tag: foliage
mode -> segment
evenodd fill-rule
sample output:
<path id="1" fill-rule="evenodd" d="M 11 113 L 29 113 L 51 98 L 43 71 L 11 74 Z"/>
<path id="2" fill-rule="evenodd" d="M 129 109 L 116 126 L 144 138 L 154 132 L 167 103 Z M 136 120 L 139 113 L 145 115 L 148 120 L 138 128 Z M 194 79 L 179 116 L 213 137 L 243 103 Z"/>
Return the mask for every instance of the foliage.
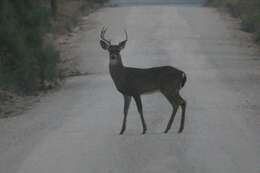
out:
<path id="1" fill-rule="evenodd" d="M 43 42 L 43 35 L 50 29 L 50 9 L 39 1 L 33 0 L 0 0 L 0 52 L 0 87 L 12 88 L 23 93 L 31 93 L 41 88 L 44 82 L 42 81 L 55 81 L 57 78 L 57 65 L 59 56 L 54 47 L 50 45 L 45 45 Z"/>
<path id="2" fill-rule="evenodd" d="M 235 17 L 239 17 L 241 20 L 241 26 L 244 31 L 249 32 L 256 33 L 256 38 L 258 42 L 260 39 L 260 1 L 258 0 L 208 0 L 208 2 L 207 3 L 215 6 L 227 8 L 231 14 Z"/>

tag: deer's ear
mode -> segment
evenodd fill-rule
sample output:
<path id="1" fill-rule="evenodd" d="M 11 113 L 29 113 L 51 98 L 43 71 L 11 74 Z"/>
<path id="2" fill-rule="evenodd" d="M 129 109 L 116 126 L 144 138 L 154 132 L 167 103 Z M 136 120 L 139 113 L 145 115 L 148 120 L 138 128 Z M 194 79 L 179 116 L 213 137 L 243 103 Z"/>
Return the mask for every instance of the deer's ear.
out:
<path id="1" fill-rule="evenodd" d="M 119 46 L 120 50 L 124 49 L 126 44 L 127 40 L 120 42 L 118 46 Z"/>
<path id="2" fill-rule="evenodd" d="M 106 41 L 100 40 L 100 44 L 103 49 L 106 50 L 110 47 L 109 46 L 108 43 L 104 42 Z"/>

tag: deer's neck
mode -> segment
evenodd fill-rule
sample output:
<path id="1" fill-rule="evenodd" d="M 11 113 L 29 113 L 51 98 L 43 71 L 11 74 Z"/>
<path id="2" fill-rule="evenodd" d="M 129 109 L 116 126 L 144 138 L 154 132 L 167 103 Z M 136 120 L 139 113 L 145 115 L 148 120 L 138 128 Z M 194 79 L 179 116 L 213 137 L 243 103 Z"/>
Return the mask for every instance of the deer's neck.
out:
<path id="1" fill-rule="evenodd" d="M 121 59 L 117 59 L 119 60 L 110 60 L 109 64 L 109 68 L 111 76 L 113 79 L 118 76 L 120 76 L 121 73 L 121 76 L 124 69 L 124 66 Z"/>
<path id="2" fill-rule="evenodd" d="M 124 68 L 125 68 L 121 60 L 116 62 L 115 64 L 115 62 L 111 62 L 111 59 L 110 61 L 109 68 L 110 74 L 114 82 L 114 83 L 119 91 L 121 90 L 122 86 L 124 83 L 125 77 L 124 72 Z"/>

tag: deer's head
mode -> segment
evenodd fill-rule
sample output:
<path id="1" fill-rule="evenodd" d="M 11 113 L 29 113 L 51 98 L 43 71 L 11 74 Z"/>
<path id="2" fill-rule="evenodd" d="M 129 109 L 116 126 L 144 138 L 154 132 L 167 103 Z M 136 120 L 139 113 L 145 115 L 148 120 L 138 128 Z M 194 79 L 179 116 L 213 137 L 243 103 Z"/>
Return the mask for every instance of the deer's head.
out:
<path id="1" fill-rule="evenodd" d="M 106 28 L 103 28 L 100 35 L 100 44 L 103 49 L 108 51 L 109 52 L 110 64 L 116 64 L 121 63 L 121 58 L 120 51 L 125 47 L 128 37 L 126 30 L 125 32 L 125 37 L 126 37 L 124 41 L 122 41 L 117 45 L 112 45 L 110 41 L 105 38 L 105 34 L 107 30 Z"/>

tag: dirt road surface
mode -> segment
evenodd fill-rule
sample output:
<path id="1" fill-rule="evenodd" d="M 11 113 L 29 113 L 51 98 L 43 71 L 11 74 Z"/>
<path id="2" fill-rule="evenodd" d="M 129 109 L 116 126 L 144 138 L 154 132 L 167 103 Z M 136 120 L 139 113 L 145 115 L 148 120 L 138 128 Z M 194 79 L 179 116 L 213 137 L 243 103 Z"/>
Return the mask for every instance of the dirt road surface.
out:
<path id="1" fill-rule="evenodd" d="M 137 6 L 120 4 L 115 7 L 102 8 L 89 16 L 82 19 L 81 29 L 73 36 L 72 54 L 79 59 L 78 68 L 83 72 L 87 72 L 91 75 L 69 78 L 62 89 L 54 94 L 47 96 L 31 110 L 19 116 L 13 118 L 0 120 L 0 173 L 159 173 L 260 173 L 260 167 L 260 66 L 259 55 L 247 41 L 247 35 L 238 31 L 230 20 L 213 9 L 190 4 L 186 5 L 145 4 Z M 135 105 L 131 104 L 125 135 L 119 136 L 122 118 L 123 98 L 116 90 L 108 73 L 108 54 L 99 47 L 99 33 L 103 26 L 110 26 L 107 35 L 115 43 L 123 38 L 123 28 L 127 29 L 129 36 L 129 40 L 125 49 L 122 53 L 124 64 L 128 66 L 145 67 L 171 65 L 186 71 L 188 78 L 186 85 L 181 92 L 183 96 L 187 101 L 187 117 L 185 129 L 181 135 L 177 133 L 180 117 L 179 111 L 172 129 L 167 135 L 162 133 L 170 117 L 171 107 L 163 96 L 159 94 L 147 95 L 143 96 L 144 115 L 148 126 L 148 131 L 146 135 L 141 135 L 141 123 Z"/>

